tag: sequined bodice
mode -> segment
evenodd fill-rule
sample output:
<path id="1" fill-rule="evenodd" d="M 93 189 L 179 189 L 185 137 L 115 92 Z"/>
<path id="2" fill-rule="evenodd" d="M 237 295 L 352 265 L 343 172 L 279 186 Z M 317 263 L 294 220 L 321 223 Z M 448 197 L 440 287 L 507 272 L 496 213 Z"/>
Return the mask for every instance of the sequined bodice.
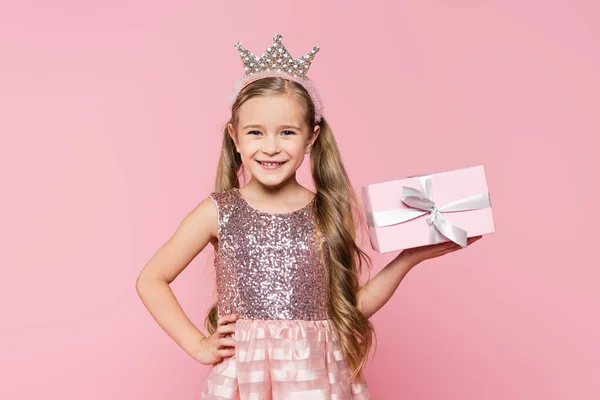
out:
<path id="1" fill-rule="evenodd" d="M 240 318 L 259 319 L 288 319 L 319 320 L 328 318 L 328 303 L 327 278 L 323 255 L 324 244 L 314 221 L 314 200 L 301 209 L 288 213 L 268 213 L 257 210 L 244 199 L 238 189 L 234 188 L 226 191 L 210 193 L 218 208 L 218 244 L 214 261 L 217 285 L 219 316 L 234 313 Z"/>

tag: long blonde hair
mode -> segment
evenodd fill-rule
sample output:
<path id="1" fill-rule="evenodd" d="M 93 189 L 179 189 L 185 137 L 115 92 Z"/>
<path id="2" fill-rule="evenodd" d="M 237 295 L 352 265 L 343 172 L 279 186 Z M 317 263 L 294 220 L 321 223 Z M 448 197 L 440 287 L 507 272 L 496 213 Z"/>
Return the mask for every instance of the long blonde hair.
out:
<path id="1" fill-rule="evenodd" d="M 320 122 L 320 133 L 313 145 L 310 155 L 312 176 L 316 186 L 315 213 L 317 223 L 327 242 L 325 258 L 329 277 L 329 313 L 339 334 L 345 360 L 352 371 L 351 379 L 357 378 L 366 364 L 371 347 L 374 331 L 373 324 L 357 309 L 357 295 L 359 287 L 359 279 L 364 265 L 371 268 L 371 259 L 356 243 L 356 224 L 365 229 L 364 215 L 360 210 L 355 193 L 343 165 L 335 138 L 327 121 L 323 117 Z M 242 89 L 232 107 L 231 123 L 236 124 L 238 108 L 246 101 L 254 97 L 287 94 L 297 99 L 303 107 L 305 118 L 309 126 L 314 126 L 314 106 L 307 91 L 298 83 L 278 77 L 269 77 L 254 81 Z M 215 181 L 215 191 L 222 191 L 240 187 L 240 176 L 243 172 L 242 160 L 228 131 L 226 126 L 223 131 L 222 148 Z M 210 335 L 216 331 L 218 310 L 216 302 L 206 316 L 205 324 Z"/>

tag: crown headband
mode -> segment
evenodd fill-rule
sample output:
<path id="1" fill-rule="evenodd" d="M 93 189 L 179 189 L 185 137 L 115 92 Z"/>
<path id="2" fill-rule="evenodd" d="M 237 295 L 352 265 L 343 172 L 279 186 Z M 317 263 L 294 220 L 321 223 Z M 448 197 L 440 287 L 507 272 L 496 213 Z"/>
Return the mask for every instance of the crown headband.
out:
<path id="1" fill-rule="evenodd" d="M 282 43 L 282 35 L 276 34 L 273 39 L 273 44 L 271 44 L 263 54 L 259 57 L 250 51 L 244 48 L 240 42 L 236 42 L 234 45 L 239 51 L 245 70 L 245 74 L 238 79 L 228 97 L 229 108 L 231 108 L 240 91 L 247 85 L 257 80 L 267 77 L 281 77 L 301 84 L 308 92 L 315 107 L 315 123 L 319 123 L 323 114 L 323 104 L 316 86 L 306 75 L 315 55 L 319 50 L 318 46 L 313 47 L 313 49 L 296 59 L 293 58 Z"/>

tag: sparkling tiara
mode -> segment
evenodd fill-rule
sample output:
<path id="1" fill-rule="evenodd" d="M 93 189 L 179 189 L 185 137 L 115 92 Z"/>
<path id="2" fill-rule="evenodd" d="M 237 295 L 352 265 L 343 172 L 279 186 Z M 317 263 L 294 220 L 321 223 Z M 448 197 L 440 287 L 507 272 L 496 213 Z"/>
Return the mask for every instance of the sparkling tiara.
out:
<path id="1" fill-rule="evenodd" d="M 236 42 L 234 45 L 238 50 L 244 66 L 245 72 L 236 82 L 228 97 L 228 102 L 230 107 L 232 106 L 242 88 L 254 81 L 267 77 L 280 77 L 297 82 L 303 86 L 309 94 L 315 107 L 315 124 L 319 123 L 323 114 L 323 104 L 316 86 L 306 75 L 310 67 L 315 55 L 319 50 L 319 46 L 314 46 L 312 50 L 308 52 L 296 59 L 294 59 L 282 43 L 282 35 L 276 34 L 273 38 L 273 42 L 260 57 L 256 55 L 242 46 L 241 42 Z"/>

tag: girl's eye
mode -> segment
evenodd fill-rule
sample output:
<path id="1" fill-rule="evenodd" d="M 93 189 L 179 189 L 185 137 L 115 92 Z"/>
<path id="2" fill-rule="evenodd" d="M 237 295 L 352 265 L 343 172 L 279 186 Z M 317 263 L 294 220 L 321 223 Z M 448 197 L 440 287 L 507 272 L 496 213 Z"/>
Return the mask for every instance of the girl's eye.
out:
<path id="1" fill-rule="evenodd" d="M 296 133 L 296 132 L 288 130 L 282 132 L 285 136 L 290 135 L 295 135 Z M 258 134 L 262 134 L 260 133 L 262 132 L 254 130 L 256 131 L 249 131 L 248 134 L 253 135 Z"/>

